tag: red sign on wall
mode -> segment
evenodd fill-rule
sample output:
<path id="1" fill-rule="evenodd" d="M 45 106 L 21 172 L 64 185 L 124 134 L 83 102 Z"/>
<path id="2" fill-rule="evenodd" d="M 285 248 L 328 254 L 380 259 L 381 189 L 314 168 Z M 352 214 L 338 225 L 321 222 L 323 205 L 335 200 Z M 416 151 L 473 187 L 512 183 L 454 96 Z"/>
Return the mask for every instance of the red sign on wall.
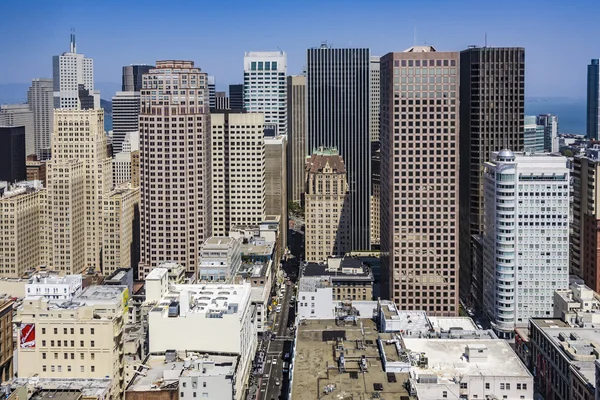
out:
<path id="1" fill-rule="evenodd" d="M 21 324 L 20 333 L 20 348 L 35 348 L 35 324 Z"/>

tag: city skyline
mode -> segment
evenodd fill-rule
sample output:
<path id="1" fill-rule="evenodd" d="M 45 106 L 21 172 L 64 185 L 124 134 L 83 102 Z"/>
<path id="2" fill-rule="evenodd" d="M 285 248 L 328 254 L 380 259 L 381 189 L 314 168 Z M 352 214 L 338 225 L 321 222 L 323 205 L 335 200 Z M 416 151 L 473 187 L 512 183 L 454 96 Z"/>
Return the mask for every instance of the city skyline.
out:
<path id="1" fill-rule="evenodd" d="M 543 2 L 535 0 L 522 4 L 511 0 L 500 4 L 482 5 L 469 0 L 458 4 L 430 1 L 417 4 L 397 4 L 387 1 L 378 2 L 379 7 L 367 6 L 362 3 L 333 1 L 319 5 L 319 13 L 315 14 L 309 5 L 287 4 L 279 9 L 263 4 L 235 7 L 217 3 L 204 5 L 203 13 L 213 15 L 202 28 L 185 22 L 193 16 L 193 11 L 181 16 L 182 39 L 175 43 L 160 35 L 151 39 L 138 34 L 135 41 L 121 41 L 117 38 L 132 36 L 141 25 L 130 19 L 135 12 L 140 22 L 162 11 L 151 7 L 139 7 L 133 2 L 116 12 L 117 2 L 81 5 L 67 0 L 57 5 L 37 1 L 1 4 L 0 13 L 15 16 L 0 26 L 0 34 L 13 37 L 0 54 L 8 55 L 18 53 L 23 62 L 0 65 L 0 84 L 29 82 L 34 78 L 51 76 L 52 66 L 48 59 L 59 52 L 68 50 L 68 35 L 71 28 L 77 32 L 78 51 L 95 60 L 95 81 L 120 83 L 121 66 L 140 63 L 151 63 L 154 59 L 169 58 L 195 59 L 202 71 L 217 76 L 217 90 L 226 90 L 229 84 L 241 83 L 243 79 L 243 55 L 245 51 L 274 51 L 280 49 L 288 53 L 288 74 L 300 74 L 306 62 L 305 50 L 326 41 L 335 47 L 370 47 L 371 54 L 380 56 L 390 51 L 400 51 L 413 45 L 431 44 L 441 51 L 460 51 L 471 45 L 485 45 L 494 46 L 525 46 L 528 55 L 526 77 L 528 96 L 539 97 L 562 96 L 584 98 L 586 93 L 586 66 L 597 54 L 592 46 L 585 46 L 585 38 L 597 36 L 600 30 L 592 17 L 600 6 L 590 2 L 584 14 L 579 7 L 556 1 Z M 202 33 L 225 18 L 239 20 L 230 33 L 217 40 L 197 42 Z M 358 27 L 355 22 L 357 16 L 367 20 L 378 21 L 377 26 L 394 26 L 386 31 L 375 30 L 367 24 Z M 257 16 L 270 22 L 270 29 L 250 29 Z M 547 51 L 568 47 L 570 56 L 564 58 L 561 51 Z M 301 36 L 297 31 L 308 22 L 311 26 Z M 544 18 L 532 17 L 544 5 Z M 21 30 L 26 18 L 32 30 Z M 381 7 L 386 7 L 386 14 L 379 13 Z M 102 96 L 109 99 L 112 92 Z M 108 31 L 108 17 L 112 28 Z M 87 24 L 73 24 L 85 20 Z M 88 15 L 96 15 L 89 21 Z"/>

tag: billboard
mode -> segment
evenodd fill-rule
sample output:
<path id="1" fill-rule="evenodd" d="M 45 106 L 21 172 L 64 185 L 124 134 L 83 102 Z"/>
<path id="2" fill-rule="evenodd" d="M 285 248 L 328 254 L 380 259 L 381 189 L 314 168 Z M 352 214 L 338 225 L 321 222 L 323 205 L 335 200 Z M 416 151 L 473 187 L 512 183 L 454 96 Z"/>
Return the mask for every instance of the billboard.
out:
<path id="1" fill-rule="evenodd" d="M 21 324 L 20 329 L 20 348 L 35 348 L 35 324 L 30 323 L 28 324 Z"/>

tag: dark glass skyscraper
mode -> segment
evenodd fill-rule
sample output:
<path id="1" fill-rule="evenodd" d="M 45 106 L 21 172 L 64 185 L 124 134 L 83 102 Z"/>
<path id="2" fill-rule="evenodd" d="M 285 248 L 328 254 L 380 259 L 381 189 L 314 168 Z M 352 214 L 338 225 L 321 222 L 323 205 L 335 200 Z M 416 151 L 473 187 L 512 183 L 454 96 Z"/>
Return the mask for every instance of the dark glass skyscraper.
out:
<path id="1" fill-rule="evenodd" d="M 141 91 L 142 83 L 142 75 L 148 73 L 150 69 L 154 68 L 154 66 L 146 65 L 132 65 L 123 67 L 122 84 L 122 91 L 137 92 Z"/>
<path id="2" fill-rule="evenodd" d="M 370 115 L 370 50 L 365 48 L 356 48 L 334 49 L 322 44 L 320 48 L 308 49 L 307 55 L 307 154 L 320 147 L 337 148 L 345 161 L 350 195 L 352 232 L 351 242 L 353 250 L 370 249 L 370 210 L 371 176 Z"/>
<path id="3" fill-rule="evenodd" d="M 14 182 L 26 180 L 26 160 L 25 137 L 25 126 L 12 126 L 10 127 L 0 127 L 0 181 Z"/>
<path id="4" fill-rule="evenodd" d="M 230 110 L 244 110 L 244 100 L 243 96 L 244 92 L 244 84 L 235 84 L 233 85 L 229 85 L 229 94 Z"/>
<path id="5" fill-rule="evenodd" d="M 460 219 L 460 284 L 461 296 L 467 303 L 482 304 L 482 265 L 474 265 L 472 247 L 476 241 L 471 238 L 483 233 L 483 166 L 490 158 L 492 152 L 507 149 L 514 151 L 522 151 L 524 146 L 524 121 L 525 53 L 523 48 L 508 48 L 474 47 L 461 52 L 460 61 L 460 180 L 459 197 Z"/>
<path id="6" fill-rule="evenodd" d="M 588 139 L 598 140 L 599 136 L 600 124 L 600 70 L 599 59 L 592 59 L 590 64 L 588 65 L 587 88 L 587 124 L 586 135 Z"/>

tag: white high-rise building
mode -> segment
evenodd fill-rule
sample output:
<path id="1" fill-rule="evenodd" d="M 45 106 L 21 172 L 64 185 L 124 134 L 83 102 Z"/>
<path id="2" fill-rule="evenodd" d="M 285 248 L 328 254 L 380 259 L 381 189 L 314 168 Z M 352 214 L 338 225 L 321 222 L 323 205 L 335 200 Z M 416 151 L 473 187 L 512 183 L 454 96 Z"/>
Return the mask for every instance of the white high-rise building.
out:
<path id="1" fill-rule="evenodd" d="M 123 150 L 123 143 L 127 134 L 133 132 L 137 132 L 139 129 L 140 92 L 117 92 L 115 96 L 112 99 L 113 133 L 112 138 L 113 150 L 113 154 L 117 154 Z"/>
<path id="2" fill-rule="evenodd" d="M 26 155 L 35 154 L 35 134 L 34 113 L 30 109 L 28 104 L 9 104 L 0 106 L 0 126 L 25 126 L 25 147 Z"/>
<path id="3" fill-rule="evenodd" d="M 53 57 L 53 78 L 54 100 L 54 108 L 73 109 L 80 109 L 79 88 L 80 83 L 85 89 L 92 92 L 94 88 L 93 77 L 93 60 L 82 55 L 76 52 L 75 34 L 71 32 L 70 41 L 70 51 Z"/>
<path id="4" fill-rule="evenodd" d="M 559 130 L 559 123 L 558 116 L 550 114 L 541 114 L 536 117 L 536 124 L 544 127 L 544 149 L 546 152 L 550 152 L 554 153 L 559 151 L 559 140 L 558 136 Z"/>
<path id="5" fill-rule="evenodd" d="M 211 126 L 212 200 L 212 227 L 214 236 L 227 236 L 232 226 L 241 225 L 258 225 L 264 218 L 266 214 L 265 155 L 265 141 L 263 133 L 264 119 L 263 114 L 225 112 L 211 114 Z"/>
<path id="6" fill-rule="evenodd" d="M 28 104 L 30 109 L 34 115 L 34 141 L 35 153 L 40 161 L 44 161 L 50 159 L 51 149 L 51 136 L 53 128 L 54 97 L 53 86 L 53 80 L 49 78 L 37 78 L 32 80 L 32 84 L 28 91 Z"/>
<path id="7" fill-rule="evenodd" d="M 244 58 L 244 107 L 250 113 L 263 113 L 265 121 L 265 136 L 275 136 L 287 134 L 287 85 L 286 81 L 287 65 L 287 57 L 285 52 L 281 51 L 273 52 L 246 52 Z"/>
<path id="8" fill-rule="evenodd" d="M 376 56 L 370 56 L 370 108 L 370 123 L 371 141 L 375 142 L 379 141 L 380 127 L 380 97 L 381 99 L 380 90 L 380 57 Z"/>
<path id="9" fill-rule="evenodd" d="M 568 289 L 569 279 L 569 172 L 566 158 L 558 155 L 532 155 L 516 154 L 509 150 L 492 153 L 492 161 L 485 163 L 483 254 L 484 275 L 483 279 L 484 309 L 492 321 L 492 326 L 499 337 L 508 338 L 513 336 L 515 327 L 527 325 L 530 318 L 553 316 L 553 296 L 555 291 Z"/>

